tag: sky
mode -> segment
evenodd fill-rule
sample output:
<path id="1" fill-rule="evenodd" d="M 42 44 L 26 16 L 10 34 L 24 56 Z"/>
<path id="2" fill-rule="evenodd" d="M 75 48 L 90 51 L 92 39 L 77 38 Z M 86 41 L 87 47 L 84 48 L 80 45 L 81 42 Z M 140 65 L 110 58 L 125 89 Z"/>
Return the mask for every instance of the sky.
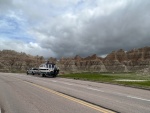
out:
<path id="1" fill-rule="evenodd" d="M 4 49 L 14 50 L 18 52 L 24 52 L 28 54 L 34 55 L 44 56 L 45 58 L 50 57 L 60 58 L 63 57 L 73 57 L 77 55 L 84 57 L 94 54 L 96 54 L 99 56 L 105 56 L 109 53 L 115 50 L 123 49 L 126 51 L 130 50 L 134 48 L 139 48 L 144 47 L 150 45 L 150 0 L 0 0 L 0 50 L 6 50 Z"/>

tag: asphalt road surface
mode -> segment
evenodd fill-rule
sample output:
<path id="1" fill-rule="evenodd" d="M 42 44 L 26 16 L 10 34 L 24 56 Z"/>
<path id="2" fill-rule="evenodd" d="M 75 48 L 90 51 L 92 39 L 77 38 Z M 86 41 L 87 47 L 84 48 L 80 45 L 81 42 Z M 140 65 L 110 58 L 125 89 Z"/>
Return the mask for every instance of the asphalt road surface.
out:
<path id="1" fill-rule="evenodd" d="M 116 112 L 127 113 L 150 113 L 150 91 L 146 90 L 139 89 L 107 84 L 99 83 L 84 81 L 68 79 L 60 78 L 59 77 L 55 78 L 44 78 L 36 76 L 21 74 L 4 73 L 0 73 L 0 113 L 112 113 Z"/>

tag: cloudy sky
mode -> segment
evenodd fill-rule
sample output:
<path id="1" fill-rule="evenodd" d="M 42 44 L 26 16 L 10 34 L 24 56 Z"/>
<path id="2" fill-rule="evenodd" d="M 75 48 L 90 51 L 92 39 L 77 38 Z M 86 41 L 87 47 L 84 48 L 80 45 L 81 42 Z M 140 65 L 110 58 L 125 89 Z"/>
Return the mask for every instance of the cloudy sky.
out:
<path id="1" fill-rule="evenodd" d="M 103 56 L 112 51 L 120 49 L 129 50 L 134 48 L 138 48 L 150 45 L 150 0 L 0 0 L 0 50 L 9 49 L 34 55 L 41 55 L 45 57 L 58 57 L 56 58 L 65 57 L 79 55 L 85 57 L 96 53 L 98 56 Z"/>

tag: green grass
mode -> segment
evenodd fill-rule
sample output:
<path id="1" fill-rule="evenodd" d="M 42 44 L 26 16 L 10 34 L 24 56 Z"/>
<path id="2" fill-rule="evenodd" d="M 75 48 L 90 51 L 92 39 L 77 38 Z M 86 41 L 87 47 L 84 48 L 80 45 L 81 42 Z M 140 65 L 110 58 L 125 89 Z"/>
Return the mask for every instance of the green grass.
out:
<path id="1" fill-rule="evenodd" d="M 68 74 L 60 75 L 60 77 L 62 77 L 76 79 L 91 81 L 102 82 L 116 84 L 124 85 L 129 86 L 141 88 L 145 88 L 150 89 L 150 76 L 138 75 L 135 73 L 70 73 L 72 74 Z M 143 82 L 139 81 L 138 82 L 136 81 L 137 82 L 130 81 L 115 81 L 120 79 L 124 79 L 135 80 L 148 80 L 146 81 L 141 81 Z"/>

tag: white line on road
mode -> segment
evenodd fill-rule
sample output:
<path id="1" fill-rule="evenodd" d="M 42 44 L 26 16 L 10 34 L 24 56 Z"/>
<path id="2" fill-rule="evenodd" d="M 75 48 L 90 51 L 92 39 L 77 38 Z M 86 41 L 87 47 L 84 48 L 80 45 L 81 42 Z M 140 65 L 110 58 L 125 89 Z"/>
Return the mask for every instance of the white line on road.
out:
<path id="1" fill-rule="evenodd" d="M 140 100 L 146 101 L 150 102 L 150 100 L 137 97 L 131 96 L 130 95 L 128 96 L 127 97 Z"/>
<path id="2" fill-rule="evenodd" d="M 85 88 L 88 89 L 96 91 L 103 92 L 105 91 L 103 91 L 98 89 L 87 87 Z"/>
<path id="3" fill-rule="evenodd" d="M 120 93 L 115 92 L 111 92 L 111 94 L 118 95 L 118 96 L 122 96 L 130 98 L 139 100 L 146 101 L 150 102 L 150 100 L 148 99 L 146 99 L 138 97 L 133 96 Z"/>
<path id="4" fill-rule="evenodd" d="M 58 82 L 60 83 L 68 85 L 73 85 L 73 84 L 62 82 Z M 52 82 L 56 82 L 55 83 L 59 81 L 52 80 Z"/>
<path id="5" fill-rule="evenodd" d="M 0 113 L 1 113 L 1 107 L 0 109 Z"/>
<path id="6" fill-rule="evenodd" d="M 118 95 L 119 96 L 123 96 L 127 97 L 128 95 L 116 92 L 111 92 L 111 94 Z"/>
<path id="7" fill-rule="evenodd" d="M 68 85 L 72 85 L 74 84 L 66 83 L 62 83 Z"/>

